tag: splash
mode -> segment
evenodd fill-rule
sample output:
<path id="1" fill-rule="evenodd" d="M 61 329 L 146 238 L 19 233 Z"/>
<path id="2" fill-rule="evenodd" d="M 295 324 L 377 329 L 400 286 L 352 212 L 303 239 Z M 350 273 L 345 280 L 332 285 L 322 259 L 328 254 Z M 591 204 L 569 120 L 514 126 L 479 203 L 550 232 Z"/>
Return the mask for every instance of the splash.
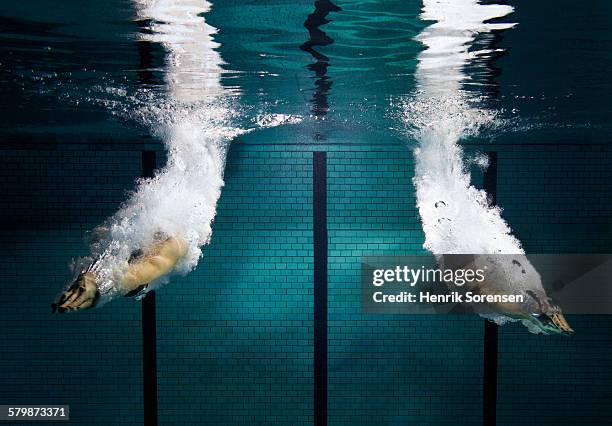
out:
<path id="1" fill-rule="evenodd" d="M 179 235 L 188 243 L 187 253 L 174 268 L 175 273 L 186 273 L 194 268 L 202 254 L 201 248 L 210 241 L 213 220 L 223 184 L 223 173 L 227 149 L 231 140 L 245 131 L 233 125 L 233 120 L 238 116 L 233 95 L 221 85 L 223 61 L 217 49 L 220 45 L 212 39 L 217 30 L 206 22 L 204 17 L 211 7 L 209 2 L 201 0 L 134 0 L 138 21 L 147 25 L 141 36 L 142 41 L 161 44 L 166 51 L 165 84 L 163 93 L 151 92 L 137 103 L 138 108 L 128 112 L 131 118 L 148 126 L 151 132 L 162 140 L 168 152 L 166 166 L 149 179 L 141 179 L 132 195 L 114 215 L 92 233 L 89 256 L 77 260 L 73 268 L 77 274 L 94 264 L 98 280 L 99 301 L 98 306 L 121 294 L 118 283 L 127 270 L 130 257 L 144 247 L 148 247 L 163 238 Z M 155 289 L 168 280 L 167 275 L 150 284 L 146 290 Z"/>
<path id="2" fill-rule="evenodd" d="M 419 56 L 416 72 L 417 92 L 404 102 L 401 114 L 409 132 L 419 143 L 414 153 L 416 160 L 414 183 L 416 188 L 417 204 L 425 235 L 424 247 L 444 262 L 444 254 L 477 254 L 476 263 L 492 272 L 488 290 L 493 293 L 523 293 L 529 302 L 515 312 L 489 310 L 481 314 L 501 324 L 519 317 L 531 332 L 546 332 L 550 330 L 542 321 L 557 314 L 558 309 L 546 295 L 539 275 L 525 257 L 522 247 L 501 215 L 501 209 L 489 203 L 486 192 L 471 185 L 466 158 L 458 142 L 464 137 L 477 134 L 481 129 L 495 124 L 496 113 L 477 107 L 479 99 L 463 88 L 469 79 L 463 68 L 474 59 L 491 54 L 494 49 L 469 50 L 478 34 L 513 28 L 514 24 L 490 23 L 493 19 L 507 16 L 514 10 L 510 6 L 480 3 L 476 0 L 424 0 L 421 19 L 435 21 L 423 30 L 417 38 L 425 48 Z M 495 254 L 508 254 L 513 256 L 490 256 Z"/>
<path id="3" fill-rule="evenodd" d="M 217 30 L 208 24 L 204 18 L 211 5 L 205 0 L 134 0 L 138 23 L 141 27 L 140 42 L 160 44 L 165 50 L 164 84 L 161 88 L 145 86 L 135 93 L 109 85 L 97 86 L 85 100 L 108 108 L 111 114 L 146 127 L 148 132 L 162 140 L 167 150 L 167 164 L 151 178 L 139 180 L 135 191 L 115 214 L 91 233 L 90 254 L 77 260 L 73 264 L 74 278 L 52 306 L 60 312 L 104 305 L 117 296 L 135 294 L 137 298 L 167 282 L 171 273 L 185 274 L 194 268 L 202 255 L 202 247 L 210 241 L 217 202 L 221 193 L 226 154 L 231 140 L 237 136 L 258 129 L 298 123 L 303 119 L 296 115 L 274 114 L 262 110 L 246 129 L 237 126 L 247 110 L 237 105 L 237 90 L 224 87 L 221 82 L 224 63 L 218 51 L 219 45 L 213 38 Z M 161 247 L 175 247 L 175 254 L 160 254 Z M 161 276 L 134 289 L 145 277 Z M 140 70 L 141 74 L 151 75 L 150 70 Z M 145 268 L 141 262 L 143 258 L 147 259 Z"/>
<path id="4" fill-rule="evenodd" d="M 281 125 L 288 124 L 300 124 L 303 120 L 302 116 L 287 114 L 281 114 L 261 113 L 256 116 L 254 121 L 257 127 L 262 128 L 276 127 Z"/>
<path id="5" fill-rule="evenodd" d="M 489 50 L 477 52 L 469 51 L 470 44 L 479 33 L 511 28 L 514 24 L 492 24 L 484 22 L 508 15 L 512 10 L 510 6 L 482 5 L 475 0 L 453 0 L 443 1 L 425 0 L 421 19 L 437 21 L 422 32 L 416 39 L 425 45 L 425 50 L 419 55 L 416 76 L 419 90 L 415 97 L 404 104 L 404 120 L 412 125 L 411 133 L 421 144 L 416 150 L 416 175 L 414 181 L 416 186 L 418 207 L 422 220 L 426 238 L 425 247 L 436 254 L 467 253 L 523 253 L 521 246 L 501 216 L 499 208 L 490 206 L 485 192 L 471 185 L 462 150 L 458 143 L 461 138 L 477 133 L 479 129 L 494 121 L 496 114 L 475 107 L 467 92 L 462 89 L 462 84 L 468 79 L 462 68 L 475 56 L 486 54 Z"/>

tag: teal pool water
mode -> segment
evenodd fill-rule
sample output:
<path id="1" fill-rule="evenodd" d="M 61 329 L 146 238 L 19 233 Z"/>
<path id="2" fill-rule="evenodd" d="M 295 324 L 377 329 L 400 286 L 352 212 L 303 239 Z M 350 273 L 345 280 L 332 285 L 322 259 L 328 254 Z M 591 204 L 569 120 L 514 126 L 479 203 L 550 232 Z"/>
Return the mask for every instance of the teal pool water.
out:
<path id="1" fill-rule="evenodd" d="M 401 100 L 415 94 L 418 57 L 424 47 L 414 38 L 431 23 L 419 19 L 421 1 L 337 1 L 324 18 L 330 22 L 305 28 L 310 15 L 323 14 L 325 1 L 216 1 L 205 15 L 224 62 L 220 81 L 235 100 L 236 126 L 255 130 L 236 137 L 230 145 L 211 240 L 196 270 L 158 291 L 158 408 L 161 424 L 313 424 L 313 294 L 312 151 L 327 151 L 329 260 L 328 343 L 328 423 L 333 424 L 477 424 L 482 422 L 483 321 L 479 318 L 361 315 L 359 303 L 360 256 L 422 253 L 425 240 L 414 188 L 416 141 L 407 136 L 399 116 Z M 129 115 L 143 104 L 143 87 L 154 97 L 166 91 L 167 55 L 162 44 L 139 39 L 140 27 L 131 1 L 110 1 L 86 6 L 73 0 L 54 4 L 39 2 L 3 4 L 0 9 L 0 100 L 3 190 L 1 242 L 7 254 L 1 267 L 0 310 L 3 344 L 0 353 L 0 404 L 70 404 L 75 423 L 142 423 L 141 307 L 137 301 L 119 299 L 100 309 L 58 317 L 50 317 L 48 304 L 69 277 L 67 262 L 88 250 L 82 236 L 120 208 L 141 172 L 141 150 L 156 150 L 160 168 L 166 155 L 159 136 Z M 528 252 L 610 252 L 612 244 L 610 113 L 610 5 L 602 3 L 509 2 L 516 11 L 498 21 L 519 24 L 513 29 L 478 35 L 472 47 L 496 50 L 466 64 L 464 90 L 477 95 L 481 105 L 499 112 L 495 124 L 461 140 L 469 159 L 482 152 L 498 152 L 497 200 L 510 227 Z M 577 334 L 570 339 L 530 335 L 516 324 L 499 328 L 497 424 L 607 424 L 610 420 L 612 361 L 609 351 L 612 323 L 607 316 L 570 317 Z M 257 128 L 258 115 L 287 113 L 303 119 L 297 124 Z M 472 165 L 469 170 L 476 186 L 482 187 L 482 169 Z"/>
<path id="2" fill-rule="evenodd" d="M 109 116 L 109 108 L 95 101 L 102 97 L 101 88 L 110 87 L 133 93 L 142 85 L 139 74 L 140 65 L 134 9 L 128 0 L 115 0 L 81 9 L 76 2 L 63 2 L 61 7 L 50 7 L 42 0 L 39 6 L 24 3 L 2 4 L 3 33 L 1 77 L 3 97 L 15 101 L 1 103 L 5 135 L 63 133 L 118 140 L 140 137 L 144 133 Z M 481 37 L 476 42 L 502 49 L 501 53 L 472 63 L 468 68 L 473 82 L 470 87 L 488 94 L 496 109 L 505 111 L 504 117 L 512 119 L 502 131 L 490 137 L 523 141 L 558 141 L 588 143 L 605 141 L 609 130 L 606 118 L 610 112 L 607 100 L 612 90 L 607 74 L 611 60 L 606 53 L 612 42 L 608 33 L 610 6 L 603 1 L 577 7 L 565 1 L 552 8 L 547 2 L 515 5 L 515 12 L 504 20 L 519 23 L 515 29 Z M 329 13 L 330 22 L 319 27 L 335 41 L 317 49 L 329 59 L 325 75 L 331 85 L 327 95 L 331 109 L 329 120 L 336 125 L 364 125 L 385 131 L 398 124 L 389 118 L 389 100 L 413 92 L 416 56 L 423 48 L 414 38 L 428 23 L 418 19 L 421 3 L 393 1 L 381 5 L 376 2 L 336 2 L 342 11 Z M 318 61 L 307 52 L 298 48 L 310 38 L 303 22 L 315 10 L 311 1 L 238 2 L 229 1 L 216 4 L 206 16 L 207 22 L 219 30 L 214 39 L 222 44 L 218 49 L 225 62 L 224 84 L 242 92 L 242 105 L 252 114 L 262 109 L 309 116 L 318 79 L 310 66 Z M 164 51 L 153 43 L 151 51 L 152 86 L 163 84 Z M 118 95 L 119 107 L 126 106 Z"/>

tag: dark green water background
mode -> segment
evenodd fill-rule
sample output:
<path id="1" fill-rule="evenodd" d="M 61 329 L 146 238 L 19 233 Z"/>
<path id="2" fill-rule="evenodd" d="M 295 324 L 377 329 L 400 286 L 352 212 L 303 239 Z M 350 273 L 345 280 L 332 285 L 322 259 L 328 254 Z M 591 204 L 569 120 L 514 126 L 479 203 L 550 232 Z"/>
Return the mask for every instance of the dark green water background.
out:
<path id="1" fill-rule="evenodd" d="M 197 270 L 158 292 L 158 353 L 160 424 L 311 424 L 313 419 L 312 222 L 312 150 L 328 151 L 329 303 L 329 423 L 334 425 L 481 424 L 483 320 L 469 317 L 363 315 L 360 311 L 359 263 L 362 255 L 397 255 L 422 253 L 423 236 L 414 197 L 412 145 L 396 116 L 397 101 L 415 90 L 414 72 L 421 47 L 413 38 L 429 23 L 419 20 L 419 1 L 336 1 L 342 10 L 330 13 L 323 29 L 335 43 L 315 49 L 327 57 L 325 75 L 317 77 L 312 54 L 298 48 L 309 39 L 303 24 L 315 7 L 312 1 L 216 1 L 205 19 L 220 31 L 215 36 L 226 64 L 223 84 L 235 91 L 245 127 L 259 111 L 304 116 L 302 124 L 257 131 L 238 138 L 231 146 L 212 239 Z M 128 98 L 142 88 L 134 12 L 129 1 L 0 2 L 0 171 L 2 178 L 0 293 L 0 404 L 70 404 L 74 423 L 135 424 L 142 422 L 142 374 L 140 304 L 122 299 L 99 310 L 52 318 L 47 305 L 69 276 L 67 262 L 87 249 L 82 235 L 117 209 L 141 172 L 141 150 L 154 149 L 163 165 L 163 146 L 144 128 L 124 117 L 135 104 Z M 482 104 L 499 112 L 499 125 L 463 142 L 468 153 L 498 151 L 498 202 L 504 209 L 504 216 L 529 253 L 609 253 L 612 249 L 612 152 L 610 145 L 612 102 L 612 3 L 603 0 L 581 1 L 510 1 L 516 12 L 503 20 L 520 24 L 513 29 L 477 38 L 476 45 L 494 46 L 504 52 L 472 62 L 466 71 L 473 79 L 465 88 L 483 96 Z M 535 336 L 514 324 L 500 329 L 497 424 L 610 424 L 612 420 L 612 321 L 606 316 L 570 316 L 576 335 L 570 338 Z M 163 91 L 164 49 L 152 44 L 153 91 Z M 313 116 L 317 96 L 329 105 L 323 118 Z M 473 169 L 474 183 L 481 184 L 482 171 Z M 105 93 L 107 87 L 118 89 L 117 95 Z"/>

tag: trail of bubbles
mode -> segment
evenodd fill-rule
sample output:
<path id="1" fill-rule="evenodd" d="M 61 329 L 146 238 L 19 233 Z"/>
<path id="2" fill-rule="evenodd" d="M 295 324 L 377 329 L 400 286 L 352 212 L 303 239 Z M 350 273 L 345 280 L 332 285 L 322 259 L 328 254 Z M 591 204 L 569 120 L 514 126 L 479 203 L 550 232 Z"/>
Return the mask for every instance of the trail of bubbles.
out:
<path id="1" fill-rule="evenodd" d="M 237 113 L 232 107 L 234 101 L 221 85 L 222 59 L 217 50 L 219 46 L 213 39 L 216 29 L 207 24 L 203 16 L 210 9 L 210 3 L 200 0 L 134 0 L 138 21 L 148 23 L 141 35 L 143 41 L 162 44 L 166 52 L 165 93 L 155 91 L 140 93 L 138 108 L 126 112 L 134 119 L 148 126 L 151 132 L 162 140 L 168 151 L 167 165 L 152 178 L 140 180 L 135 191 L 114 216 L 93 232 L 90 255 L 77 261 L 74 269 L 77 274 L 95 262 L 101 299 L 99 304 L 109 301 L 121 291 L 117 284 L 126 272 L 131 255 L 163 238 L 178 235 L 188 242 L 187 255 L 180 260 L 174 270 L 179 273 L 186 273 L 194 267 L 201 255 L 201 247 L 210 241 L 211 227 L 222 186 L 225 157 L 229 141 L 243 131 L 231 125 Z M 148 290 L 154 289 L 168 278 L 163 278 L 149 285 Z"/>
<path id="2" fill-rule="evenodd" d="M 425 246 L 443 263 L 446 254 L 476 254 L 473 263 L 488 271 L 484 289 L 476 289 L 491 294 L 522 294 L 526 301 L 519 305 L 488 305 L 475 307 L 480 314 L 499 323 L 519 319 L 533 332 L 568 332 L 569 326 L 558 327 L 553 324 L 565 323 L 559 309 L 547 296 L 538 273 L 528 261 L 521 246 L 502 217 L 500 208 L 490 205 L 486 192 L 472 186 L 463 151 L 458 143 L 460 139 L 478 133 L 483 127 L 495 125 L 496 113 L 476 107 L 479 98 L 461 88 L 469 78 L 463 70 L 470 60 L 481 55 L 492 54 L 491 48 L 473 52 L 470 47 L 479 33 L 511 28 L 514 24 L 497 24 L 490 21 L 508 15 L 513 9 L 509 6 L 480 3 L 476 0 L 425 0 L 421 19 L 436 21 L 423 30 L 417 38 L 426 48 L 419 56 L 416 72 L 418 91 L 403 102 L 401 116 L 410 134 L 418 143 L 415 153 L 416 162 L 414 182 L 416 189 L 417 203 L 425 235 Z M 512 256 L 490 256 L 503 253 Z"/>
<path id="3" fill-rule="evenodd" d="M 416 76 L 419 91 L 404 103 L 403 120 L 411 126 L 410 131 L 420 146 L 415 150 L 416 162 L 416 174 L 414 181 L 417 192 L 417 201 L 426 237 L 425 247 L 436 254 L 465 253 L 523 253 L 521 246 L 501 216 L 499 208 L 490 206 L 485 192 L 470 185 L 470 176 L 464 164 L 463 153 L 458 141 L 463 137 L 475 134 L 480 128 L 494 122 L 495 113 L 473 107 L 467 93 L 461 89 L 461 84 L 467 80 L 463 68 L 473 56 L 486 53 L 469 51 L 470 44 L 480 32 L 509 28 L 514 24 L 495 24 L 485 23 L 492 19 L 505 16 L 513 10 L 510 6 L 482 5 L 475 0 L 451 0 L 443 1 L 425 0 L 421 19 L 437 21 L 424 30 L 417 38 L 427 48 L 419 55 Z"/>
<path id="4" fill-rule="evenodd" d="M 140 35 L 141 41 L 161 44 L 166 51 L 165 84 L 162 91 L 157 88 L 144 88 L 131 95 L 123 89 L 100 87 L 96 91 L 97 97 L 89 100 L 107 106 L 114 114 L 143 125 L 154 135 L 163 141 L 167 150 L 167 165 L 152 178 L 139 180 L 137 188 L 119 210 L 91 235 L 90 254 L 77 260 L 73 266 L 75 276 L 94 265 L 101 305 L 123 292 L 119 283 L 126 272 L 132 255 L 170 236 L 179 236 L 188 243 L 187 253 L 174 268 L 175 273 L 186 273 L 195 267 L 202 254 L 201 247 L 210 241 L 217 203 L 221 192 L 226 154 L 230 141 L 237 136 L 254 129 L 241 129 L 235 123 L 242 118 L 235 91 L 225 89 L 221 83 L 223 61 L 217 49 L 220 45 L 212 39 L 217 30 L 206 22 L 204 17 L 212 5 L 204 0 L 134 0 L 138 22 L 146 25 Z M 261 113 L 254 122 L 260 128 L 297 123 L 301 118 L 289 115 Z M 168 280 L 167 275 L 148 285 L 147 291 L 157 288 Z"/>

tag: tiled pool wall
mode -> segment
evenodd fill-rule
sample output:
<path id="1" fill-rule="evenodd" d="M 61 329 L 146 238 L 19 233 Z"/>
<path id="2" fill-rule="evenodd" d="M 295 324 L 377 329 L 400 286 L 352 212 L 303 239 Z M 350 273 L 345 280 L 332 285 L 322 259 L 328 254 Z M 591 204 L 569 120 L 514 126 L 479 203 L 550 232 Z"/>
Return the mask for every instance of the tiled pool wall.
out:
<path id="1" fill-rule="evenodd" d="M 313 298 L 312 151 L 327 151 L 329 260 L 328 343 L 328 422 L 333 425 L 378 424 L 480 424 L 482 412 L 483 319 L 470 317 L 361 315 L 359 303 L 359 263 L 361 255 L 422 253 L 423 236 L 415 206 L 412 155 L 404 146 L 258 145 L 236 142 L 230 151 L 213 237 L 197 270 L 157 292 L 158 406 L 160 424 L 313 424 Z M 50 316 L 49 303 L 68 277 L 67 260 L 84 252 L 83 234 L 115 211 L 141 172 L 141 149 L 135 145 L 116 150 L 77 144 L 44 149 L 2 149 L 2 250 L 0 316 L 4 338 L 0 352 L 0 403 L 70 404 L 74 422 L 137 424 L 143 422 L 141 304 L 121 299 L 101 309 L 73 315 Z M 612 149 L 608 146 L 544 146 L 493 145 L 469 146 L 468 150 L 498 151 L 497 199 L 505 216 L 529 252 L 610 252 L 612 248 Z M 520 326 L 500 327 L 498 373 L 498 424 L 603 424 L 612 421 L 612 320 L 605 316 L 569 317 L 577 335 L 570 338 L 533 336 Z M 481 183 L 483 173 L 474 169 L 474 182 Z"/>
<path id="2" fill-rule="evenodd" d="M 500 146 L 498 164 L 498 202 L 504 209 L 504 215 L 529 253 L 611 253 L 612 246 L 612 145 L 586 146 L 567 145 L 553 146 Z M 499 333 L 497 424 L 502 425 L 531 424 L 608 424 L 612 422 L 612 409 L 607 401 L 612 400 L 612 316 L 570 316 L 569 320 L 577 333 L 570 338 L 534 336 L 517 327 L 501 327 Z"/>
<path id="3" fill-rule="evenodd" d="M 70 146 L 51 150 L 2 150 L 2 213 L 1 246 L 5 254 L 1 264 L 0 307 L 0 327 L 2 331 L 2 342 L 0 346 L 0 400 L 2 404 L 67 404 L 71 406 L 71 416 L 74 422 L 108 424 L 116 421 L 133 424 L 142 423 L 142 348 L 140 307 L 133 303 L 114 303 L 101 310 L 93 310 L 85 315 L 51 316 L 50 303 L 69 277 L 67 264 L 71 258 L 85 253 L 84 233 L 105 219 L 122 201 L 141 169 L 139 151 L 107 151 Z"/>

